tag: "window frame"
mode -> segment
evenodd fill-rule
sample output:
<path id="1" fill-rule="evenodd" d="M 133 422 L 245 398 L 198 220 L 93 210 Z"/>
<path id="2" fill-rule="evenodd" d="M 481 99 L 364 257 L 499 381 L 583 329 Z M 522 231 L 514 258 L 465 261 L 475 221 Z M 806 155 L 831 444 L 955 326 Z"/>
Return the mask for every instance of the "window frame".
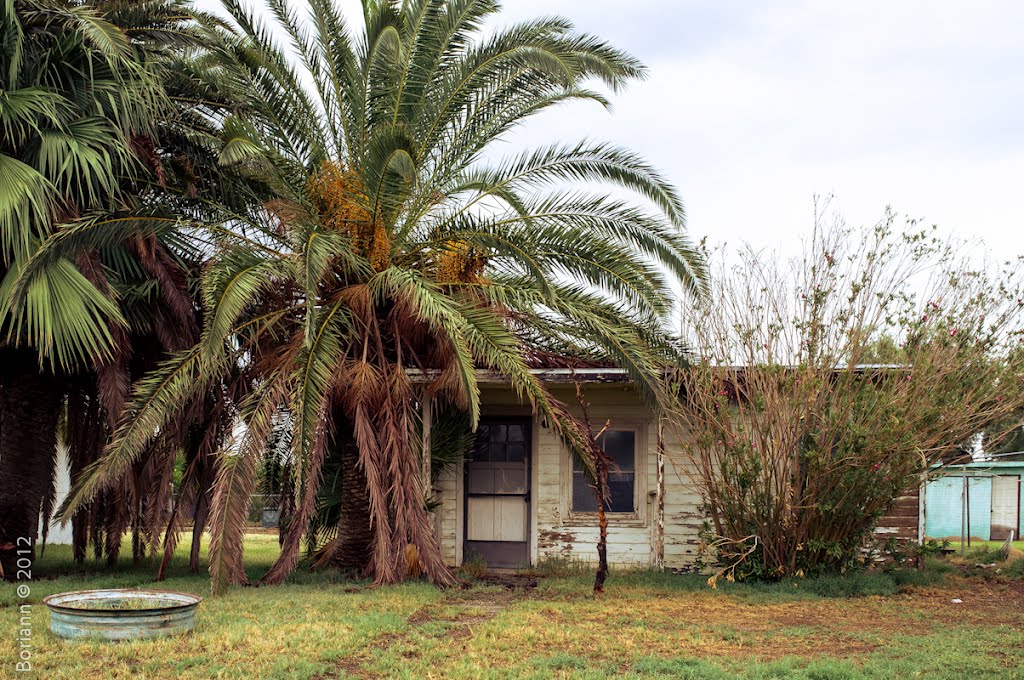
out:
<path id="1" fill-rule="evenodd" d="M 607 429 L 614 431 L 629 431 L 634 433 L 634 510 L 630 512 L 615 512 L 607 511 L 605 515 L 610 525 L 639 526 L 646 526 L 647 508 L 649 501 L 647 497 L 648 433 L 651 421 L 635 419 L 613 419 Z M 596 526 L 599 514 L 595 511 L 576 511 L 572 507 L 574 482 L 573 457 L 563 444 L 562 467 L 562 521 L 564 525 L 589 526 Z M 603 422 L 608 418 L 593 416 L 591 420 Z"/>

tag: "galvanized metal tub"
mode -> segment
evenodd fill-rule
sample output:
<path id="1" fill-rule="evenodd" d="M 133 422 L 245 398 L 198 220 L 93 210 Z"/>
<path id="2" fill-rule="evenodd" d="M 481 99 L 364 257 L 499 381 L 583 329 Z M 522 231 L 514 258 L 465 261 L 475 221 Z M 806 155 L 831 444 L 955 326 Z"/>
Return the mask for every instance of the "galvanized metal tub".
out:
<path id="1" fill-rule="evenodd" d="M 80 639 L 87 638 L 113 640 L 148 639 L 182 634 L 194 629 L 196 608 L 203 598 L 192 594 L 160 590 L 105 589 L 62 593 L 46 597 L 43 601 L 50 610 L 50 628 L 55 635 L 68 639 Z"/>

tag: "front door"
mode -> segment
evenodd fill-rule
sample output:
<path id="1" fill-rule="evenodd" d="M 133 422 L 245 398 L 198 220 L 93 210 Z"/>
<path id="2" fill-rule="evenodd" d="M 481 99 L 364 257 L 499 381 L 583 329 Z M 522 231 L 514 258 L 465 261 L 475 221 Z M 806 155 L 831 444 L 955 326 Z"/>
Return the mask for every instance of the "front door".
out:
<path id="1" fill-rule="evenodd" d="M 1020 476 L 994 476 L 992 480 L 992 511 L 990 540 L 1006 540 L 1012 531 L 1016 540 L 1020 537 L 1017 531 L 1019 524 L 1020 500 Z"/>
<path id="2" fill-rule="evenodd" d="M 479 426 L 474 447 L 466 463 L 465 480 L 465 534 L 464 561 L 482 557 L 489 567 L 514 568 L 529 565 L 529 522 L 530 512 L 529 477 L 531 431 L 529 419 L 483 419 Z"/>

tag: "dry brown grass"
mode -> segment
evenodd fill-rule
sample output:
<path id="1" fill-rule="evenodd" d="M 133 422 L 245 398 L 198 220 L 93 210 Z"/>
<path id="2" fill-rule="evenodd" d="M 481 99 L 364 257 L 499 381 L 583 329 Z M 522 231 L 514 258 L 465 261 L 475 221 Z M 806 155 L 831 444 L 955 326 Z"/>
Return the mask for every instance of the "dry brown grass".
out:
<path id="1" fill-rule="evenodd" d="M 856 575 L 827 582 L 807 581 L 771 587 L 727 584 L 712 592 L 699 576 L 613 573 L 606 595 L 595 600 L 588 574 L 549 579 L 533 575 L 506 575 L 466 590 L 439 591 L 423 583 L 373 589 L 326 572 L 298 572 L 283 587 L 235 588 L 223 597 L 206 599 L 200 608 L 198 629 L 183 638 L 116 645 L 59 641 L 48 632 L 46 613 L 39 600 L 47 594 L 73 589 L 145 586 L 153 576 L 146 570 L 69 575 L 70 553 L 56 547 L 32 587 L 35 666 L 40 677 L 69 678 L 270 678 L 396 677 L 419 678 L 683 677 L 722 680 L 747 674 L 756 678 L 794 677 L 798 678 L 979 677 L 1024 678 L 1024 582 L 987 572 L 967 578 L 953 575 L 941 586 L 890 587 L 886 596 L 822 597 L 810 591 L 880 585 L 875 576 Z M 187 576 L 183 560 L 163 587 L 205 594 L 209 586 L 205 576 Z M 278 552 L 276 538 L 256 535 L 246 542 L 252 558 L 270 562 Z M 0 590 L 0 624 L 12 631 L 18 615 L 14 594 Z M 0 647 L 0 678 L 13 662 L 12 649 Z"/>
<path id="2" fill-rule="evenodd" d="M 625 672 L 632 660 L 651 657 L 669 659 L 684 657 L 726 664 L 762 663 L 797 657 L 807 660 L 849 660 L 855 663 L 877 652 L 891 649 L 894 639 L 910 635 L 941 638 L 949 628 L 1006 626 L 1019 631 L 1024 627 L 1024 584 L 973 579 L 957 579 L 941 587 L 913 587 L 896 595 L 884 597 L 787 599 L 785 595 L 765 598 L 706 591 L 667 593 L 658 589 L 612 586 L 606 596 L 595 600 L 582 589 L 574 594 L 542 583 L 536 591 L 515 594 L 496 593 L 484 598 L 461 596 L 430 605 L 410 619 L 411 628 L 365 667 L 385 676 L 393 668 L 395 650 L 401 650 L 402 665 L 422 671 L 422 677 L 462 677 L 500 675 L 517 667 L 526 658 L 554 658 L 585 659 L 588 665 Z M 439 624 L 444 634 L 434 634 Z"/>

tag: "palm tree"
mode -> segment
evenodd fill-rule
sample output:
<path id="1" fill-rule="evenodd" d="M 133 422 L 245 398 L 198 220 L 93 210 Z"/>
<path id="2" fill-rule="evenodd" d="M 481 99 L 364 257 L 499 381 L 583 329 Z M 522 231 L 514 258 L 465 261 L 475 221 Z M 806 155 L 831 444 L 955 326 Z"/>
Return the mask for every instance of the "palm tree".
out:
<path id="1" fill-rule="evenodd" d="M 494 158 L 495 143 L 534 114 L 574 100 L 607 102 L 585 84 L 596 79 L 616 91 L 645 70 L 634 58 L 556 18 L 519 23 L 483 36 L 482 25 L 501 9 L 493 0 L 365 1 L 362 32 L 356 38 L 331 0 L 311 0 L 301 19 L 284 0 L 270 1 L 277 31 L 291 39 L 288 50 L 276 44 L 274 33 L 235 0 L 224 1 L 243 38 L 222 46 L 235 90 L 253 115 L 228 119 L 220 162 L 244 168 L 274 189 L 275 196 L 253 215 L 234 215 L 204 276 L 205 323 L 200 343 L 166 363 L 133 394 L 133 421 L 123 423 L 105 456 L 69 497 L 66 511 L 80 506 L 128 468 L 182 402 L 243 364 L 256 380 L 239 407 L 248 429 L 237 451 L 222 458 L 212 509 L 211 569 L 215 591 L 242 580 L 242 525 L 261 450 L 282 412 L 290 419 L 295 507 L 278 560 L 262 581 L 278 583 L 294 568 L 317 498 L 327 449 L 358 452 L 340 464 L 364 473 L 372 540 L 367 568 L 377 584 L 405 578 L 407 548 L 414 545 L 425 573 L 440 586 L 456 581 L 440 554 L 426 507 L 418 438 L 421 403 L 464 410 L 475 428 L 480 409 L 477 370 L 498 371 L 583 456 L 588 455 L 587 436 L 529 370 L 538 356 L 567 354 L 622 365 L 653 402 L 667 400 L 659 375 L 682 358 L 664 327 L 673 305 L 673 281 L 691 294 L 703 287 L 703 263 L 683 234 L 683 206 L 675 190 L 637 155 L 608 144 L 558 144 L 506 159 Z"/>
<path id="2" fill-rule="evenodd" d="M 131 148 L 131 133 L 149 128 L 148 115 L 157 94 L 153 81 L 140 69 L 124 36 L 89 8 L 67 4 L 4 0 L 2 16 L 3 30 L 0 75 L 3 79 L 2 140 L 0 152 L 0 250 L 4 297 L 1 311 L 6 340 L 2 351 L 0 381 L 0 483 L 5 491 L 0 502 L 2 565 L 5 575 L 10 575 L 10 549 L 20 541 L 35 541 L 39 517 L 52 475 L 56 451 L 56 427 L 65 376 L 94 356 L 110 357 L 116 340 L 106 320 L 122 320 L 116 305 L 70 258 L 60 258 L 37 277 L 16 308 L 8 295 L 14 279 L 38 243 L 52 233 L 56 224 L 95 210 L 107 211 L 117 204 L 120 177 L 138 172 Z"/>
<path id="3" fill-rule="evenodd" d="M 0 517 L 0 545 L 9 546 L 21 540 L 35 542 L 41 510 L 44 541 L 52 505 L 58 419 L 61 413 L 73 477 L 95 459 L 121 413 L 129 384 L 169 351 L 189 346 L 196 340 L 199 326 L 188 280 L 197 273 L 202 253 L 178 226 L 201 207 L 200 199 L 227 185 L 223 173 L 195 170 L 216 145 L 219 133 L 210 112 L 224 106 L 194 77 L 187 46 L 200 44 L 200 26 L 216 24 L 176 0 L 145 3 L 4 0 L 0 57 L 0 175 L 4 184 L 0 197 L 0 317 L 4 334 L 0 346 Z M 88 539 L 115 560 L 124 530 L 135 528 L 137 555 L 143 514 L 156 523 L 166 495 L 167 461 L 183 438 L 182 429 L 166 431 L 160 453 L 74 518 L 75 555 L 82 560 Z"/>

